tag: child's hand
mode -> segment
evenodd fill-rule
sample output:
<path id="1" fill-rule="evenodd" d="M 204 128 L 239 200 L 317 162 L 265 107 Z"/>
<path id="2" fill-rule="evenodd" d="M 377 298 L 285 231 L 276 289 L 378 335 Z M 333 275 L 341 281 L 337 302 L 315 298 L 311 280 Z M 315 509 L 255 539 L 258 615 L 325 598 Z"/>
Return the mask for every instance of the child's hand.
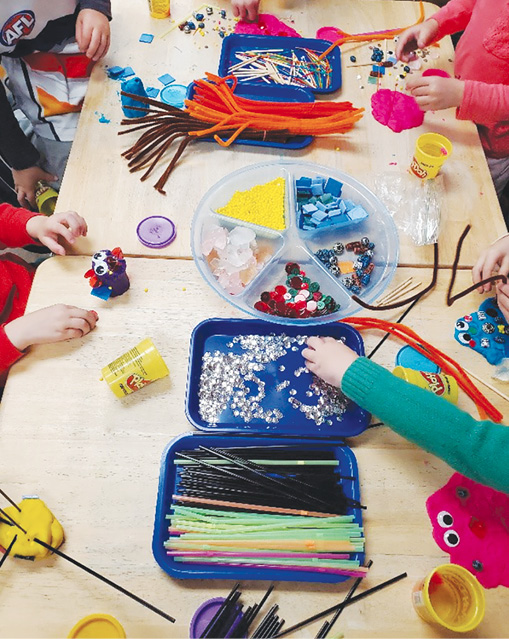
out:
<path id="1" fill-rule="evenodd" d="M 458 107 L 462 104 L 465 82 L 452 78 L 446 78 L 438 76 L 426 76 L 418 75 L 416 76 L 409 76 L 406 82 L 406 88 L 415 99 L 421 110 L 425 111 L 445 109 L 451 107 Z"/>
<path id="2" fill-rule="evenodd" d="M 14 320 L 5 325 L 5 333 L 14 346 L 21 351 L 32 345 L 57 342 L 83 336 L 93 330 L 99 317 L 93 309 L 89 311 L 72 306 L 57 304 L 25 315 Z"/>
<path id="3" fill-rule="evenodd" d="M 474 284 L 488 278 L 494 274 L 496 268 L 498 268 L 498 274 L 509 276 L 509 235 L 501 238 L 482 252 L 480 256 L 472 270 L 472 279 Z M 492 284 L 488 283 L 483 286 L 478 288 L 479 293 L 489 292 L 492 288 Z"/>
<path id="4" fill-rule="evenodd" d="M 67 212 L 65 213 L 56 213 L 49 217 L 41 215 L 35 216 L 29 219 L 26 226 L 26 230 L 29 235 L 46 246 L 54 253 L 58 255 L 66 255 L 65 248 L 61 245 L 61 237 L 71 244 L 75 243 L 75 239 L 81 236 L 86 236 L 88 228 L 84 219 L 75 212 Z"/>
<path id="5" fill-rule="evenodd" d="M 86 53 L 86 56 L 96 62 L 105 56 L 108 51 L 110 43 L 110 29 L 109 22 L 106 16 L 100 12 L 92 9 L 82 9 L 79 13 L 76 24 L 76 39 L 81 52 Z"/>
<path id="6" fill-rule="evenodd" d="M 233 15 L 240 18 L 242 20 L 253 22 L 258 21 L 258 12 L 260 0 L 232 0 Z"/>
<path id="7" fill-rule="evenodd" d="M 47 182 L 54 182 L 58 180 L 58 176 L 51 175 L 38 166 L 34 166 L 21 170 L 12 170 L 15 189 L 20 206 L 25 207 L 31 207 L 36 209 L 36 201 L 35 197 L 36 185 L 39 180 Z"/>
<path id="8" fill-rule="evenodd" d="M 340 387 L 342 379 L 346 371 L 349 367 L 359 356 L 343 343 L 330 337 L 312 337 L 307 340 L 307 348 L 302 351 L 307 368 L 313 373 L 328 383 L 336 387 Z"/>
<path id="9" fill-rule="evenodd" d="M 399 35 L 396 50 L 396 55 L 398 59 L 407 62 L 415 57 L 414 50 L 421 49 L 432 43 L 437 35 L 439 26 L 437 21 L 431 18 L 423 22 L 408 29 Z"/>

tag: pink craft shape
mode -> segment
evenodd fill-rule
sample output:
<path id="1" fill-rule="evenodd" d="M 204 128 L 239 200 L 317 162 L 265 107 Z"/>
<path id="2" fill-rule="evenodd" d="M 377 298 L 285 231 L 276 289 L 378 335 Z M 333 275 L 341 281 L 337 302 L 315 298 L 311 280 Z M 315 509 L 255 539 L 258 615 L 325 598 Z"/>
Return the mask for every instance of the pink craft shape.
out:
<path id="1" fill-rule="evenodd" d="M 493 588 L 501 585 L 509 587 L 509 495 L 503 493 L 482 485 L 455 472 L 447 484 L 430 496 L 426 503 L 427 510 L 433 529 L 433 537 L 440 548 L 450 555 L 451 562 L 463 566 L 472 573 L 485 588 Z"/>
<path id="2" fill-rule="evenodd" d="M 420 126 L 424 120 L 424 113 L 418 106 L 414 98 L 406 94 L 388 89 L 380 89 L 373 94 L 371 98 L 372 115 L 377 121 L 398 133 L 404 130 Z"/>
<path id="3" fill-rule="evenodd" d="M 425 70 L 422 74 L 423 77 L 430 76 L 436 76 L 440 77 L 449 78 L 451 77 L 449 73 L 441 69 L 431 68 Z"/>
<path id="4" fill-rule="evenodd" d="M 241 34 L 275 36 L 296 37 L 302 37 L 299 33 L 272 14 L 259 14 L 258 22 L 254 23 L 239 21 L 236 25 L 234 33 Z"/>
<path id="5" fill-rule="evenodd" d="M 329 26 L 324 26 L 317 30 L 316 34 L 316 38 L 319 39 L 326 40 L 331 42 L 335 42 L 347 36 L 345 32 L 338 28 Z"/>

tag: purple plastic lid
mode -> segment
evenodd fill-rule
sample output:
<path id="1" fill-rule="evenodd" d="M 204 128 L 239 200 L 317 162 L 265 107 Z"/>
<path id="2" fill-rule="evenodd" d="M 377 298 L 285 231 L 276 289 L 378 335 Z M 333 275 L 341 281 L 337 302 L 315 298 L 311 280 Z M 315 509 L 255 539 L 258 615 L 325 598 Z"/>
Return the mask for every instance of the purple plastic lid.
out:
<path id="1" fill-rule="evenodd" d="M 204 631 L 225 600 L 225 597 L 217 597 L 206 601 L 197 609 L 190 623 L 190 639 L 196 639 L 202 636 Z M 238 604 L 234 609 L 237 615 L 233 622 L 231 627 L 228 631 L 225 636 L 228 637 L 239 623 L 243 616 L 242 609 Z"/>
<path id="2" fill-rule="evenodd" d="M 139 241 L 147 247 L 156 249 L 168 246 L 176 238 L 176 231 L 174 223 L 169 219 L 163 216 L 156 216 L 145 217 L 139 224 L 137 228 L 137 233 Z"/>

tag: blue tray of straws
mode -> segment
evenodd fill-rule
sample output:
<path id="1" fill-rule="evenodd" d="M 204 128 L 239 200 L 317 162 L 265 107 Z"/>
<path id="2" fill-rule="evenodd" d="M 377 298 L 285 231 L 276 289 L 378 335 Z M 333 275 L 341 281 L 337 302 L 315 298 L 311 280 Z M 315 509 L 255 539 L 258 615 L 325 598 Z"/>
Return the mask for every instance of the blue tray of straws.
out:
<path id="1" fill-rule="evenodd" d="M 296 456 L 299 450 L 329 451 L 338 462 L 335 472 L 347 499 L 356 502 L 360 502 L 360 490 L 356 458 L 351 449 L 344 445 L 325 440 L 309 438 L 291 438 L 278 436 L 248 435 L 218 433 L 213 435 L 202 433 L 185 433 L 177 437 L 169 443 L 162 455 L 157 498 L 152 545 L 153 555 L 160 567 L 172 577 L 183 579 L 217 579 L 287 581 L 329 583 L 337 583 L 347 580 L 349 576 L 328 572 L 267 568 L 208 563 L 186 563 L 177 560 L 176 556 L 168 555 L 164 544 L 170 537 L 168 530 L 169 524 L 168 516 L 174 503 L 172 497 L 178 490 L 179 480 L 178 467 L 174 463 L 178 452 L 195 449 L 201 446 L 223 448 L 246 446 L 262 447 L 279 446 L 295 446 Z M 353 516 L 353 522 L 362 527 L 362 509 L 350 506 L 345 514 Z M 349 552 L 349 558 L 363 564 L 365 557 L 365 552 Z"/>
<path id="2" fill-rule="evenodd" d="M 282 102 L 311 103 L 315 101 L 313 93 L 307 89 L 289 86 L 282 87 L 275 85 L 271 86 L 265 85 L 245 85 L 237 84 L 234 90 L 234 94 L 245 99 L 267 102 Z M 299 149 L 304 148 L 313 142 L 313 137 L 300 135 L 289 138 L 287 142 L 252 140 L 244 138 L 240 135 L 233 144 L 290 149 Z M 195 82 L 189 84 L 187 98 L 192 99 L 195 93 Z M 214 136 L 201 138 L 206 141 L 215 142 Z"/>
<path id="3" fill-rule="evenodd" d="M 317 94 L 332 93 L 340 88 L 342 83 L 340 50 L 337 46 L 321 61 L 317 58 L 330 47 L 330 42 L 318 39 L 274 36 L 264 36 L 237 34 L 224 37 L 218 71 L 220 76 L 235 75 L 240 84 L 250 84 L 272 86 L 295 86 L 308 89 Z"/>
<path id="4" fill-rule="evenodd" d="M 365 430 L 372 415 L 344 397 L 338 390 L 321 383 L 305 368 L 301 352 L 306 347 L 305 340 L 311 336 L 328 336 L 342 341 L 360 355 L 364 355 L 363 341 L 358 331 L 344 323 L 332 323 L 313 326 L 280 325 L 253 319 L 208 319 L 197 325 L 191 335 L 186 402 L 186 413 L 189 420 L 196 428 L 209 432 L 219 431 L 226 432 L 272 433 L 280 435 L 347 437 L 358 435 Z M 242 387 L 227 384 L 232 374 L 237 374 L 236 363 L 242 357 L 256 364 L 256 358 L 272 359 L 257 365 L 261 370 L 252 370 L 240 380 Z M 325 410 L 318 410 L 321 401 L 325 401 Z"/>

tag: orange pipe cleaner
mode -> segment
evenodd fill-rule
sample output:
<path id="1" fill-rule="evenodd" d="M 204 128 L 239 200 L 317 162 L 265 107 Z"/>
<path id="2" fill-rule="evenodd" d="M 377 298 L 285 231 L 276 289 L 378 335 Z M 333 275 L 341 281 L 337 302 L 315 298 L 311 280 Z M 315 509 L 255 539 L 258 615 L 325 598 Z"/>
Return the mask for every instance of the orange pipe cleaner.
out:
<path id="1" fill-rule="evenodd" d="M 393 335 L 412 347 L 438 365 L 445 373 L 454 377 L 460 387 L 475 403 L 481 419 L 489 418 L 498 423 L 502 421 L 503 416 L 478 389 L 464 370 L 457 362 L 428 342 L 424 340 L 415 332 L 405 325 L 397 324 L 377 318 L 350 317 L 340 321 L 354 326 L 360 331 L 368 329 L 380 329 Z"/>

